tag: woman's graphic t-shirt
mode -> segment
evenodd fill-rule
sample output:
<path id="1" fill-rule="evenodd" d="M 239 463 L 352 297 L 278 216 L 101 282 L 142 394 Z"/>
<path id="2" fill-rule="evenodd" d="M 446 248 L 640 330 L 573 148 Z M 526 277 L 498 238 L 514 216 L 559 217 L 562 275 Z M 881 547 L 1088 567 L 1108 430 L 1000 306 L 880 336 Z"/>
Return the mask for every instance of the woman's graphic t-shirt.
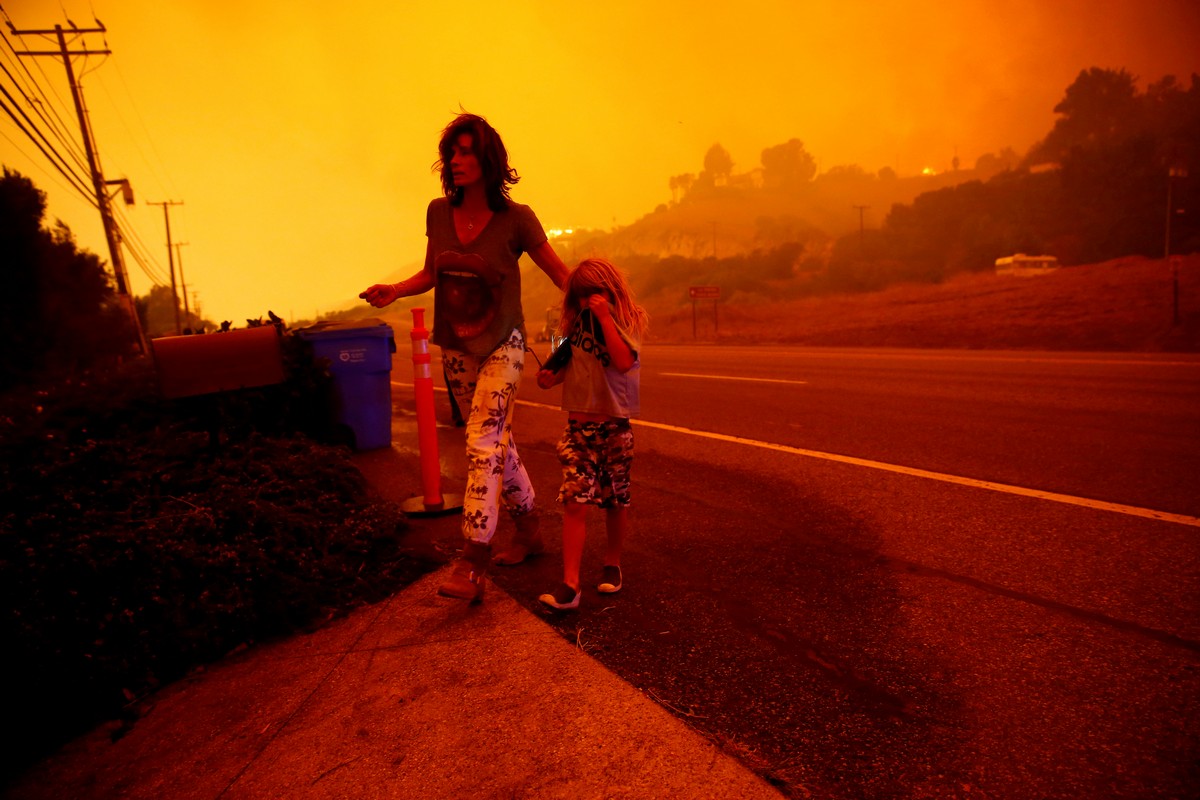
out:
<path id="1" fill-rule="evenodd" d="M 442 347 L 482 356 L 488 354 L 507 339 L 515 327 L 525 330 L 521 302 L 520 256 L 547 241 L 547 236 L 533 211 L 527 206 L 511 202 L 506 210 L 495 213 L 474 239 L 465 245 L 460 241 L 454 227 L 452 207 L 447 197 L 432 200 L 428 208 L 426 232 L 431 245 L 425 269 L 434 275 L 435 287 L 432 341 Z"/>

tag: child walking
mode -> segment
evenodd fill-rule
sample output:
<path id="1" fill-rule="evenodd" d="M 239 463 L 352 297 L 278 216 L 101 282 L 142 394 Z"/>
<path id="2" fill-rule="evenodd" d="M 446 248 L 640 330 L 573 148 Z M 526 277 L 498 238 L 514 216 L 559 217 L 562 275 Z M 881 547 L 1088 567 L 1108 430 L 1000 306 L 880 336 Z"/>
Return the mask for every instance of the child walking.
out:
<path id="1" fill-rule="evenodd" d="M 639 348 L 649 320 L 644 309 L 636 303 L 625 276 L 607 260 L 593 258 L 582 261 L 569 275 L 565 283 L 560 332 L 568 338 L 561 346 L 569 357 L 564 366 L 557 353 L 537 375 L 537 383 L 545 390 L 562 382 L 562 408 L 568 412 L 568 422 L 557 449 L 563 468 L 563 482 L 557 499 L 564 504 L 563 545 L 563 583 L 554 592 L 541 595 L 539 601 L 555 609 L 576 609 L 580 599 L 580 570 L 585 539 L 588 506 L 597 506 L 605 511 L 607 541 L 602 572 L 597 588 L 600 593 L 614 593 L 622 589 L 621 551 L 629 527 L 630 475 L 634 443 L 630 418 L 639 414 Z"/>

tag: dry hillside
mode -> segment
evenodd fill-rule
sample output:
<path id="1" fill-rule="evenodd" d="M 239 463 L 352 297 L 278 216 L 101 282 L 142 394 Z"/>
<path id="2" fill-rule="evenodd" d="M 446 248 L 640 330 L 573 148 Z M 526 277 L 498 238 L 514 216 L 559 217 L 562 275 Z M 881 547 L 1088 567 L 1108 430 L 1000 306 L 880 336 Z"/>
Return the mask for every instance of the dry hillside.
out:
<path id="1" fill-rule="evenodd" d="M 1127 258 L 1094 265 L 1068 267 L 1037 277 L 998 276 L 993 274 L 962 275 L 938 285 L 904 285 L 869 294 L 816 297 L 778 303 L 718 305 L 715 328 L 712 301 L 697 301 L 694 315 L 696 338 L 729 343 L 774 342 L 822 346 L 848 346 L 1109 351 L 1200 351 L 1200 255 L 1183 257 L 1179 274 L 1180 324 L 1173 324 L 1173 284 L 1171 270 L 1162 259 Z M 686 299 L 677 308 L 653 308 L 652 340 L 678 342 L 693 340 L 693 307 Z"/>

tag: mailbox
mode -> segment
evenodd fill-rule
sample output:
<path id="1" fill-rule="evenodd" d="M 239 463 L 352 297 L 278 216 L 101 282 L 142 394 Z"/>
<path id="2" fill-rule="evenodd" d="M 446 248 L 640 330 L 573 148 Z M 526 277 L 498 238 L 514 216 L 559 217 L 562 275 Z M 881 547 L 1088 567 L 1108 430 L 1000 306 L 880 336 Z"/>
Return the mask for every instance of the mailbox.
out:
<path id="1" fill-rule="evenodd" d="M 162 396 L 171 399 L 281 383 L 285 379 L 279 330 L 273 324 L 219 333 L 156 338 L 151 341 Z"/>

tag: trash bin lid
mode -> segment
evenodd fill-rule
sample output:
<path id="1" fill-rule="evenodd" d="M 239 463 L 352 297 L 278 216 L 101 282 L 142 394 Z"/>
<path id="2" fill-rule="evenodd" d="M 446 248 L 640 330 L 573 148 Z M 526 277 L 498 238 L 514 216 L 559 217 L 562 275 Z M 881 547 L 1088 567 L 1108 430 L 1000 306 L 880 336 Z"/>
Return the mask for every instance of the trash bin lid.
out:
<path id="1" fill-rule="evenodd" d="M 391 326 L 380 318 L 368 318 L 357 320 L 325 320 L 304 328 L 294 329 L 294 333 L 306 339 L 343 338 L 350 336 L 374 336 L 384 338 L 393 338 L 393 332 Z"/>

